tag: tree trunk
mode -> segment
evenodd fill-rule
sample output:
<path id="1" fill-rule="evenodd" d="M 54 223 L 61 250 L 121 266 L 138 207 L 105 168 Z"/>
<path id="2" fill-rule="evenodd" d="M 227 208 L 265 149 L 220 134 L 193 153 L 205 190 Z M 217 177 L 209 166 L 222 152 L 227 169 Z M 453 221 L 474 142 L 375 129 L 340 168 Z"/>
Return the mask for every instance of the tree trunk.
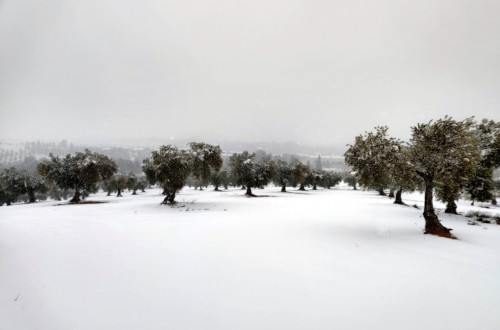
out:
<path id="1" fill-rule="evenodd" d="M 214 191 L 220 191 L 219 188 L 218 184 L 217 186 L 216 184 Z"/>
<path id="2" fill-rule="evenodd" d="M 378 191 L 379 195 L 382 196 L 386 196 L 386 193 L 385 193 L 383 188 L 379 188 Z"/>
<path id="3" fill-rule="evenodd" d="M 456 239 L 450 232 L 451 229 L 444 227 L 440 222 L 434 210 L 433 203 L 433 189 L 434 187 L 432 178 L 424 178 L 425 182 L 425 199 L 424 210 L 423 214 L 425 221 L 425 234 L 431 234 L 444 237 L 451 238 Z"/>
<path id="4" fill-rule="evenodd" d="M 81 197 L 80 189 L 78 188 L 76 188 L 75 191 L 73 198 L 68 202 L 71 203 L 79 203 L 81 202 L 80 195 Z"/>
<path id="5" fill-rule="evenodd" d="M 174 192 L 170 194 L 169 200 L 170 204 L 174 204 L 175 202 L 176 193 Z"/>
<path id="6" fill-rule="evenodd" d="M 391 189 L 388 196 L 390 198 L 394 198 L 394 191 L 395 190 Z"/>
<path id="7" fill-rule="evenodd" d="M 121 190 L 122 189 L 118 188 L 118 192 L 116 197 L 122 197 Z"/>
<path id="8" fill-rule="evenodd" d="M 254 197 L 256 196 L 252 193 L 251 188 L 250 186 L 247 186 L 245 195 L 249 197 Z"/>
<path id="9" fill-rule="evenodd" d="M 286 185 L 282 185 L 281 190 L 281 192 L 286 192 Z"/>
<path id="10" fill-rule="evenodd" d="M 32 189 L 28 189 L 27 191 L 28 199 L 29 199 L 28 201 L 29 203 L 33 203 L 36 202 L 35 191 Z"/>
<path id="11" fill-rule="evenodd" d="M 394 203 L 395 204 L 405 205 L 405 204 L 402 200 L 402 190 L 401 188 L 397 190 Z"/>
<path id="12" fill-rule="evenodd" d="M 303 183 L 300 183 L 300 185 L 299 190 L 302 191 L 306 191 L 305 187 Z"/>
<path id="13" fill-rule="evenodd" d="M 454 200 L 453 199 L 449 199 L 447 203 L 446 210 L 445 208 L 445 213 L 452 214 L 458 214 L 457 211 L 457 206 Z"/>
<path id="14" fill-rule="evenodd" d="M 356 184 L 354 184 L 353 189 L 353 190 L 357 190 Z"/>
<path id="15" fill-rule="evenodd" d="M 108 191 L 107 194 L 107 196 L 110 196 L 111 195 L 111 191 Z"/>
<path id="16" fill-rule="evenodd" d="M 166 195 L 162 203 L 163 204 L 174 204 L 175 202 L 175 192 L 173 193 L 166 191 Z"/>
<path id="17" fill-rule="evenodd" d="M 314 184 L 312 190 L 317 190 L 317 186 L 318 185 Z"/>
<path id="18" fill-rule="evenodd" d="M 497 201 L 496 198 L 493 198 L 491 202 L 493 206 L 494 205 L 497 205 Z"/>
<path id="19" fill-rule="evenodd" d="M 132 195 L 137 195 L 137 191 L 136 193 L 137 189 L 133 189 L 133 191 Z"/>
<path id="20" fill-rule="evenodd" d="M 246 189 L 245 185 L 242 185 L 241 190 L 245 190 Z"/>

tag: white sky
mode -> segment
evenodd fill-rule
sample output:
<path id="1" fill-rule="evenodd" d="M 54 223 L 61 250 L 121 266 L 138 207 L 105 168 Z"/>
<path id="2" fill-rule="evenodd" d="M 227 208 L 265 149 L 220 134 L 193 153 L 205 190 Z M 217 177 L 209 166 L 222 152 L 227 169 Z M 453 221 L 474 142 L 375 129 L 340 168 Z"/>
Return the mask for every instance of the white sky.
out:
<path id="1" fill-rule="evenodd" d="M 0 139 L 67 139 L 71 141 L 99 141 L 112 137 L 171 138 L 297 141 L 303 143 L 350 143 L 356 135 L 379 125 L 388 125 L 395 136 L 407 138 L 412 125 L 448 115 L 461 119 L 472 115 L 500 120 L 500 1 L 462 0 L 380 0 L 376 1 L 288 0 L 180 0 L 176 1 L 160 0 L 0 0 Z"/>

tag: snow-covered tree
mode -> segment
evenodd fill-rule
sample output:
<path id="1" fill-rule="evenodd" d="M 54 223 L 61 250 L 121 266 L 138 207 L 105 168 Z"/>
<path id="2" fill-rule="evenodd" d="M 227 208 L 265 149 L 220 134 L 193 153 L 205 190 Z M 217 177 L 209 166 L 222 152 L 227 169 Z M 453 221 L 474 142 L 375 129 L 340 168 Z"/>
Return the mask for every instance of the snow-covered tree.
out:
<path id="1" fill-rule="evenodd" d="M 342 180 L 348 185 L 348 186 L 353 187 L 354 190 L 357 190 L 357 180 L 356 176 L 350 173 L 348 173 L 344 175 Z"/>
<path id="2" fill-rule="evenodd" d="M 117 196 L 115 197 L 122 197 L 122 191 L 123 191 L 128 188 L 128 183 L 129 177 L 126 175 L 122 173 L 118 173 L 114 175 L 112 179 L 114 183 L 114 186 L 117 192 Z"/>
<path id="3" fill-rule="evenodd" d="M 17 169 L 12 167 L 13 168 L 4 169 L 0 174 L 0 205 L 6 204 L 8 206 L 17 201 L 20 195 L 24 194 L 24 188 L 23 179 L 21 173 Z"/>
<path id="4" fill-rule="evenodd" d="M 219 171 L 222 165 L 222 159 L 221 154 L 222 152 L 219 146 L 214 146 L 209 144 L 203 143 L 192 142 L 189 143 L 191 159 L 191 171 L 194 177 L 201 181 L 201 186 L 206 186 L 210 182 L 211 176 L 213 171 Z"/>
<path id="5" fill-rule="evenodd" d="M 382 127 L 380 126 L 375 128 L 375 132 L 369 132 L 364 135 L 355 136 L 355 143 L 348 148 L 344 155 L 346 164 L 350 166 L 355 171 L 361 185 L 367 188 L 377 190 L 380 195 L 385 195 L 384 189 L 388 187 L 390 183 L 390 170 L 388 162 L 394 152 L 394 148 L 397 141 L 393 138 L 388 137 L 387 133 L 388 127 Z"/>
<path id="6" fill-rule="evenodd" d="M 476 126 L 476 133 L 479 140 L 481 152 L 481 158 L 478 164 L 477 170 L 474 176 L 470 178 L 466 185 L 466 190 L 469 194 L 473 204 L 475 200 L 483 202 L 491 200 L 493 204 L 495 199 L 494 190 L 494 180 L 493 176 L 494 170 L 500 166 L 500 123 L 490 120 L 484 119 Z"/>
<path id="7" fill-rule="evenodd" d="M 138 185 L 138 179 L 134 173 L 132 172 L 130 172 L 127 176 L 127 189 L 130 191 L 132 191 L 132 195 L 137 195 Z"/>
<path id="8" fill-rule="evenodd" d="M 162 146 L 157 150 L 152 152 L 151 160 L 143 162 L 143 166 L 148 172 L 145 171 L 148 181 L 154 179 L 164 190 L 165 197 L 163 203 L 166 204 L 168 203 L 173 204 L 175 200 L 176 193 L 184 186 L 187 178 L 190 173 L 191 158 L 189 152 L 185 150 L 181 150 L 171 145 Z"/>
<path id="9" fill-rule="evenodd" d="M 229 175 L 228 170 L 224 169 L 219 171 L 214 171 L 212 174 L 211 184 L 214 186 L 214 191 L 219 191 L 219 187 L 222 186 L 227 190 L 229 185 Z"/>
<path id="10" fill-rule="evenodd" d="M 410 162 L 410 151 L 408 147 L 402 144 L 402 142 L 394 139 L 391 143 L 393 147 L 391 151 L 387 155 L 387 165 L 389 169 L 389 186 L 392 191 L 396 191 L 394 204 L 404 205 L 402 198 L 402 192 L 404 191 L 408 192 L 413 191 L 420 187 L 419 178 Z"/>
<path id="11" fill-rule="evenodd" d="M 337 173 L 330 172 L 326 171 L 323 171 L 322 177 L 320 182 L 319 183 L 320 186 L 324 188 L 329 189 L 335 186 L 342 181 L 342 177 Z"/>
<path id="12" fill-rule="evenodd" d="M 345 155 L 345 161 L 349 165 L 356 171 L 356 176 L 359 177 L 360 184 L 368 188 L 377 189 L 380 195 L 385 195 L 384 188 L 390 188 L 390 193 L 389 197 L 394 197 L 394 191 L 396 191 L 395 204 L 404 204 L 402 200 L 402 191 L 413 191 L 417 187 L 416 175 L 413 169 L 409 164 L 409 155 L 408 148 L 404 146 L 402 141 L 388 136 L 388 127 L 375 127 L 375 132 L 371 132 L 367 133 L 363 136 L 356 137 L 355 144 L 350 146 Z"/>
<path id="13" fill-rule="evenodd" d="M 317 190 L 317 186 L 320 185 L 323 178 L 323 171 L 313 170 L 307 173 L 305 179 L 305 184 L 308 186 L 312 186 L 312 190 Z"/>
<path id="14" fill-rule="evenodd" d="M 145 175 L 145 177 L 147 181 L 150 185 L 154 185 L 156 182 L 156 174 L 155 170 L 151 161 L 151 158 L 146 158 L 148 159 L 144 159 L 142 163 L 142 169 Z"/>
<path id="15" fill-rule="evenodd" d="M 474 121 L 469 118 L 459 122 L 449 117 L 445 118 L 412 127 L 412 133 L 410 153 L 411 162 L 414 169 L 424 182 L 425 186 L 425 203 L 423 215 L 425 219 L 425 232 L 446 237 L 454 238 L 449 229 L 443 226 L 435 213 L 433 205 L 433 190 L 438 182 L 462 182 L 463 178 L 470 177 L 475 170 L 480 157 L 479 148 L 477 138 L 473 131 Z"/>
<path id="16" fill-rule="evenodd" d="M 247 151 L 243 151 L 242 153 L 235 153 L 229 157 L 230 172 L 231 180 L 234 186 L 241 186 L 245 189 L 243 181 L 241 178 L 242 173 L 239 172 L 242 170 L 242 163 L 250 159 L 254 160 L 256 155 Z"/>
<path id="17" fill-rule="evenodd" d="M 74 156 L 68 155 L 63 158 L 50 154 L 50 159 L 42 161 L 37 167 L 38 172 L 48 181 L 56 184 L 60 189 L 74 189 L 74 195 L 69 203 L 79 203 L 83 192 L 89 193 L 95 191 L 99 181 L 110 179 L 117 169 L 116 164 L 108 157 L 104 155 L 85 150 L 85 152 L 77 152 Z"/>
<path id="18" fill-rule="evenodd" d="M 295 186 L 299 185 L 299 190 L 304 191 L 305 191 L 306 178 L 310 170 L 306 165 L 299 161 L 294 161 L 291 166 L 292 168 L 292 180 L 293 186 Z"/>
<path id="19" fill-rule="evenodd" d="M 291 183 L 293 178 L 292 175 L 292 169 L 288 162 L 282 160 L 278 160 L 275 164 L 276 164 L 276 174 L 274 178 L 274 183 L 279 186 L 281 187 L 281 192 L 286 192 L 286 186 Z"/>
<path id="20" fill-rule="evenodd" d="M 232 167 L 232 171 L 237 178 L 237 183 L 246 187 L 246 196 L 252 197 L 256 196 L 252 192 L 251 188 L 264 188 L 272 179 L 275 173 L 274 162 L 268 159 L 258 162 L 254 162 L 255 154 L 250 154 L 246 151 L 241 154 L 233 154 L 230 158 L 230 163 Z"/>

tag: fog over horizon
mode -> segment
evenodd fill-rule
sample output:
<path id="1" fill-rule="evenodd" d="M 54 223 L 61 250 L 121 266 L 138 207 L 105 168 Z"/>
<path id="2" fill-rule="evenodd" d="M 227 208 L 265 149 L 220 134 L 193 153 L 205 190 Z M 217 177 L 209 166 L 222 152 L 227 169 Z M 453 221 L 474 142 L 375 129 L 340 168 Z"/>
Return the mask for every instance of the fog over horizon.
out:
<path id="1" fill-rule="evenodd" d="M 98 0 L 75 1 L 67 0 L 0 0 L 0 140 L 67 140 L 75 143 L 128 144 L 163 140 L 167 143 L 182 140 L 215 141 L 295 142 L 311 145 L 343 145 L 353 142 L 355 136 L 378 125 L 388 125 L 390 135 L 405 139 L 410 137 L 410 126 L 449 115 L 459 120 L 472 116 L 500 121 L 500 1 L 431 0 L 413 1 L 383 0 L 379 1 L 273 0 L 238 1 Z"/>

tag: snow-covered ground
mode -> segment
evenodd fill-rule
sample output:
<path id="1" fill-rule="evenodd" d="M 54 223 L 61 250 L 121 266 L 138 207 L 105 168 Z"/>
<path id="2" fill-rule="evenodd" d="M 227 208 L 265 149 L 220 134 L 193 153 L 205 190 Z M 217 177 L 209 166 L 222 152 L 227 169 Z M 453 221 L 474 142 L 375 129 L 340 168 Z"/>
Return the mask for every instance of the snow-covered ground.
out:
<path id="1" fill-rule="evenodd" d="M 266 198 L 245 198 L 242 191 L 234 189 L 227 192 L 197 191 L 187 188 L 176 197 L 180 203 L 174 207 L 159 205 L 162 199 L 158 189 L 140 195 L 118 198 L 97 194 L 89 199 L 110 202 L 105 204 L 59 205 L 56 201 L 0 208 L 0 330 L 35 329 L 59 330 L 134 329 L 477 329 L 500 329 L 500 226 L 493 223 L 470 226 L 463 216 L 439 215 L 445 226 L 453 228 L 458 241 L 422 234 L 424 222 L 419 209 L 394 205 L 391 200 L 369 192 L 342 190 L 279 193 L 277 187 L 254 191 L 258 194 L 272 195 Z M 422 205 L 422 195 L 405 196 L 408 203 Z M 459 211 L 471 208 L 460 202 Z M 484 211 L 499 214 L 500 210 L 496 208 Z"/>

